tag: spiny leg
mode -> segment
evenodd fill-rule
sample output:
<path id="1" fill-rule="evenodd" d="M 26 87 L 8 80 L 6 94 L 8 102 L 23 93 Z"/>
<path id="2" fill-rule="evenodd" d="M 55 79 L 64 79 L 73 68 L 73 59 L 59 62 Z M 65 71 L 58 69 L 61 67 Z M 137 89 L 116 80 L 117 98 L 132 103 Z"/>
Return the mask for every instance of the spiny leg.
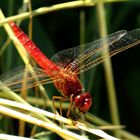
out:
<path id="1" fill-rule="evenodd" d="M 56 115 L 57 112 L 56 111 L 55 100 L 59 100 L 60 102 L 60 114 L 62 117 L 62 103 L 63 101 L 67 101 L 70 100 L 61 96 L 53 96 L 53 100 L 52 98 L 53 102 L 53 105 L 55 116 L 53 119 L 54 122 Z M 61 128 L 62 126 L 62 122 L 60 122 Z"/>
<path id="2" fill-rule="evenodd" d="M 73 106 L 73 100 L 74 96 L 73 93 L 70 97 L 70 104 L 67 112 L 67 116 L 70 120 L 71 119 L 73 125 L 76 125 L 76 121 L 71 118 L 70 113 L 72 110 L 74 113 L 76 108 Z"/>
<path id="3" fill-rule="evenodd" d="M 73 95 L 74 97 L 73 93 L 70 97 L 70 103 L 67 113 L 67 117 L 71 119 L 70 114 L 71 109 L 73 105 Z"/>
<path id="4" fill-rule="evenodd" d="M 52 100 L 53 104 L 53 107 L 55 115 L 57 114 L 55 103 L 55 100 L 59 100 L 61 102 L 60 105 L 60 113 L 62 116 L 62 104 L 61 106 L 63 98 L 64 97 L 58 96 L 53 96 Z M 55 119 L 54 117 L 53 121 Z"/>

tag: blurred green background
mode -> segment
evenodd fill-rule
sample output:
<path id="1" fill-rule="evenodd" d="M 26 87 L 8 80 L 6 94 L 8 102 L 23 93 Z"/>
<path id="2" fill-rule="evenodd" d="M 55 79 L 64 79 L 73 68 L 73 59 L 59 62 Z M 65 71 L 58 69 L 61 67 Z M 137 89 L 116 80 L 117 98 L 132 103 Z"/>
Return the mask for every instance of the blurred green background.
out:
<path id="1" fill-rule="evenodd" d="M 82 42 L 91 42 L 99 38 L 99 28 L 97 8 L 95 4 L 95 6 L 75 8 L 61 10 L 48 13 L 33 17 L 33 28 L 32 32 L 33 36 L 32 39 L 46 55 L 50 58 L 57 52 L 61 50 L 76 46 L 80 44 L 80 27 L 81 23 L 80 18 L 81 10 L 84 14 L 85 22 L 85 38 Z M 136 135 L 140 135 L 140 44 L 138 46 L 112 57 L 112 65 L 113 69 L 115 86 L 116 90 L 119 113 L 121 124 L 126 126 L 126 129 Z M 106 19 L 108 35 L 109 34 L 123 29 L 128 30 L 132 30 L 140 27 L 140 0 L 135 1 L 115 2 L 105 3 L 104 2 L 104 6 L 106 14 Z M 106 87 L 106 80 L 104 74 L 104 70 L 103 65 L 100 65 L 85 73 L 85 78 L 84 85 L 85 89 L 91 93 L 93 98 L 93 105 L 89 112 L 107 121 L 111 122 L 109 110 L 109 106 Z M 11 43 L 5 50 L 0 57 L 0 73 L 3 74 L 14 69 L 15 68 L 24 65 L 21 59 L 16 50 Z M 0 0 L 0 7 L 4 13 L 6 17 L 18 14 L 19 10 L 23 5 L 22 0 Z M 45 0 L 32 0 L 32 10 L 38 9 L 38 8 L 46 6 L 50 6 L 55 4 L 67 2 L 63 0 L 59 1 Z M 8 37 L 3 28 L 0 28 L 0 47 L 2 47 Z M 28 29 L 29 19 L 27 18 L 21 23 L 20 27 L 28 34 Z M 53 86 L 48 86 L 47 84 L 46 89 L 50 94 L 55 95 L 59 95 Z M 25 9 L 28 8 L 25 4 Z M 89 82 L 89 76 L 91 77 Z"/>

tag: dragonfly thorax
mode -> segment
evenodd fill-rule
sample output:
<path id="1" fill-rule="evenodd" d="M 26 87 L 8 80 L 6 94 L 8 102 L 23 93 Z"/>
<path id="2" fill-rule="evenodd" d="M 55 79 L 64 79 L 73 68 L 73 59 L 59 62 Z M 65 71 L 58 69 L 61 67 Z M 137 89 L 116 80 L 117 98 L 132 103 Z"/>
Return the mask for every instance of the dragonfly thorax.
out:
<path id="1" fill-rule="evenodd" d="M 73 96 L 76 96 L 82 93 L 82 85 L 80 81 L 81 80 L 79 80 L 77 75 L 70 75 L 64 71 L 61 71 L 57 76 L 57 80 L 54 84 L 59 91 L 61 92 L 64 97 L 70 97 L 73 93 Z"/>

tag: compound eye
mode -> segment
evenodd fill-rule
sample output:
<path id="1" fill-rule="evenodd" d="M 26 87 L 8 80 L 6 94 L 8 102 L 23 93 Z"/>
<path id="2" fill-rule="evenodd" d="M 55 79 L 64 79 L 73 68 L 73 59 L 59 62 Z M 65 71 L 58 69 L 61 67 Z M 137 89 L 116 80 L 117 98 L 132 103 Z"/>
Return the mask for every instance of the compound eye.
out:
<path id="1" fill-rule="evenodd" d="M 77 107 L 79 111 L 83 113 L 87 112 L 92 104 L 92 99 L 89 93 L 83 93 L 85 94 L 81 94 L 75 97 L 74 102 L 74 106 L 76 109 Z"/>

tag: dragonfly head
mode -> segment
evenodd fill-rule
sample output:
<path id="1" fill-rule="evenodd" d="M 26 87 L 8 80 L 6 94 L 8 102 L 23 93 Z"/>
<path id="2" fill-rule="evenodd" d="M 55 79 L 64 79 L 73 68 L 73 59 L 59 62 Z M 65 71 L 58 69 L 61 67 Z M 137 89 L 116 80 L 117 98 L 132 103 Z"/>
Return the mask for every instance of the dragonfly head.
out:
<path id="1" fill-rule="evenodd" d="M 82 94 L 77 95 L 74 99 L 74 107 L 77 108 L 78 108 L 79 112 L 84 113 L 86 113 L 88 111 L 92 104 L 92 100 L 91 95 L 87 92 Z"/>

